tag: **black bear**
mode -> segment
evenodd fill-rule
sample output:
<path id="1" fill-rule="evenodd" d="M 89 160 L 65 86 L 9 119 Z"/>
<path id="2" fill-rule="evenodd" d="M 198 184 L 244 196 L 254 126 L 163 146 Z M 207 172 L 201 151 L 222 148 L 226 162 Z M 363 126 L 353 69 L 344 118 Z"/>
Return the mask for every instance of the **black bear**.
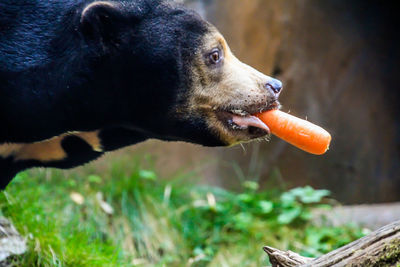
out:
<path id="1" fill-rule="evenodd" d="M 106 1 L 78 0 L 0 0 L 0 185 L 3 189 L 19 171 L 33 167 L 71 168 L 93 160 L 106 152 L 153 138 L 170 141 L 178 140 L 209 146 L 220 146 L 231 145 L 262 137 L 269 133 L 268 127 L 252 114 L 279 107 L 278 97 L 282 87 L 281 82 L 265 75 L 239 61 L 231 52 L 223 36 L 211 25 L 194 12 L 174 3 L 160 0 L 128 0 Z"/>

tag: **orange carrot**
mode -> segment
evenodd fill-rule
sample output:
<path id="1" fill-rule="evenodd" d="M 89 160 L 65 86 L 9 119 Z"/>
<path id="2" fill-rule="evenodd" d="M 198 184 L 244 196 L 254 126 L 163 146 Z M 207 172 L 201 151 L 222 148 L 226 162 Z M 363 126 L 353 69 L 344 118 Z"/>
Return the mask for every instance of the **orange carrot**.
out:
<path id="1" fill-rule="evenodd" d="M 320 127 L 307 121 L 278 110 L 272 110 L 270 111 L 264 112 L 257 115 L 270 129 L 271 133 L 291 144 L 307 152 L 318 155 L 324 154 L 329 148 L 331 137 L 327 131 Z"/>

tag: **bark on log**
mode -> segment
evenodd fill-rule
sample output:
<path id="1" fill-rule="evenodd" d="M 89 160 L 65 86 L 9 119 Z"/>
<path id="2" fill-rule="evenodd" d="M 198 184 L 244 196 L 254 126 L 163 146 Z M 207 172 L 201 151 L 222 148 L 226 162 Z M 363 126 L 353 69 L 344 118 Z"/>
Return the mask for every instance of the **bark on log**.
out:
<path id="1" fill-rule="evenodd" d="M 335 250 L 316 259 L 305 258 L 291 251 L 286 252 L 268 247 L 264 247 L 264 251 L 269 255 L 270 261 L 273 267 L 287 267 L 300 266 L 304 267 L 353 266 L 400 266 L 400 221 L 396 221 L 377 230 L 366 236 L 347 245 Z"/>
<path id="2" fill-rule="evenodd" d="M 268 255 L 271 263 L 273 267 L 285 267 L 300 266 L 307 263 L 308 262 L 310 262 L 314 258 L 310 258 L 304 257 L 294 252 L 290 251 L 281 251 L 275 248 L 274 248 L 266 246 L 263 249 Z"/>

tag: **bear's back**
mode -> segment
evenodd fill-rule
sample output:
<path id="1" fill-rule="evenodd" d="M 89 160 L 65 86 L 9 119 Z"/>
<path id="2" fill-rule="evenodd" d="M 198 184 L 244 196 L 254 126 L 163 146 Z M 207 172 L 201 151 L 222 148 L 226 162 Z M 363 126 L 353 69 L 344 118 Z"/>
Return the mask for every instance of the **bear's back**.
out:
<path id="1" fill-rule="evenodd" d="M 50 43 L 56 36 L 58 31 L 62 28 L 61 24 L 67 12 L 83 1 L 61 0 L 0 0 L 0 72 L 19 72 L 35 66 L 45 64 L 49 57 L 49 49 Z"/>

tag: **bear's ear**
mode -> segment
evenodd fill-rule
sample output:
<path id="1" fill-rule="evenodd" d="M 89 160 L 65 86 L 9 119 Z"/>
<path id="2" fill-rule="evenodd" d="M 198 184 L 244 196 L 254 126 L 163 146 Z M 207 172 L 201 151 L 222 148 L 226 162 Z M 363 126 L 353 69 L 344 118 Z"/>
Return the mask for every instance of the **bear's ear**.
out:
<path id="1" fill-rule="evenodd" d="M 120 39 L 121 33 L 127 25 L 127 19 L 119 3 L 104 1 L 95 1 L 84 8 L 81 14 L 80 21 L 80 27 L 83 34 L 86 40 L 92 40 L 100 43 L 105 47 L 112 44 L 116 44 L 121 41 Z"/>

